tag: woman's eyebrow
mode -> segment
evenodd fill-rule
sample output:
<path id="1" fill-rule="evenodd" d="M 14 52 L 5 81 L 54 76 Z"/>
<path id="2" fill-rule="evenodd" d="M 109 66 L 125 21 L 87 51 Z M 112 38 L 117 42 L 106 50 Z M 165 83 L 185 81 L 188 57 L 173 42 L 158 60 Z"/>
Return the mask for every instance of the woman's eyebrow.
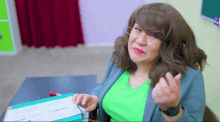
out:
<path id="1" fill-rule="evenodd" d="M 146 30 L 144 30 L 145 33 L 149 35 L 153 35 L 151 33 Z"/>
<path id="2" fill-rule="evenodd" d="M 147 34 L 151 36 L 154 35 L 152 34 L 146 30 L 143 29 L 138 25 L 135 26 L 139 28 L 142 30 Z"/>

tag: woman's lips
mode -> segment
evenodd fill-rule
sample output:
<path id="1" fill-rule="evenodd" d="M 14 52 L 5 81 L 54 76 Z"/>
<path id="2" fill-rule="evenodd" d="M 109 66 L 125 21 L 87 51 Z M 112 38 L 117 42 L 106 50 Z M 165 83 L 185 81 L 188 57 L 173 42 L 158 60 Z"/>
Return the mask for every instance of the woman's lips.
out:
<path id="1" fill-rule="evenodd" d="M 138 48 L 133 48 L 136 53 L 140 54 L 144 53 L 143 50 L 142 50 Z"/>

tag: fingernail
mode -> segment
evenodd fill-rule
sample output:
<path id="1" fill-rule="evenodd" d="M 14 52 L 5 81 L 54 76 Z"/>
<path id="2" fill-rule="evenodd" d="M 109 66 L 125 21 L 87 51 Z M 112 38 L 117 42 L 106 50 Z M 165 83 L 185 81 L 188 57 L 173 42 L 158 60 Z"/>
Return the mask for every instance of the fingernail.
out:
<path id="1" fill-rule="evenodd" d="M 181 74 L 178 74 L 177 77 L 180 81 L 181 79 Z"/>

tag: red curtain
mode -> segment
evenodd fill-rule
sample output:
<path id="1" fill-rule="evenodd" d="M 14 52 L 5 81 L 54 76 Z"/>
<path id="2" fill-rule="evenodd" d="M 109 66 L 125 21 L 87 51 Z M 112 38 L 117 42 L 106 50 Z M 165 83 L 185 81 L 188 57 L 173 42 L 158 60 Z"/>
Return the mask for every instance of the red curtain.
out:
<path id="1" fill-rule="evenodd" d="M 51 48 L 56 46 L 65 47 L 71 46 L 75 47 L 79 44 L 80 44 L 84 45 L 84 41 L 82 28 L 81 23 L 78 0 L 15 0 L 16 7 L 18 20 L 22 43 L 23 45 L 27 45 L 29 47 L 33 46 L 37 48 L 41 47 L 42 46 L 46 46 L 47 48 Z"/>

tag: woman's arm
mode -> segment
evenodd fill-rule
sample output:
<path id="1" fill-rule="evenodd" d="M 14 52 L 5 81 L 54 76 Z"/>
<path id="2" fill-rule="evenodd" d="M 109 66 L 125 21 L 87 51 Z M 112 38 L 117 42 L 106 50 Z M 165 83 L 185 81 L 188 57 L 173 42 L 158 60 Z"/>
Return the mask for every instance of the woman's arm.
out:
<path id="1" fill-rule="evenodd" d="M 180 119 L 174 120 L 175 122 L 190 121 L 203 121 L 203 117 L 205 109 L 206 103 L 205 89 L 204 85 L 204 81 L 202 73 L 200 70 L 195 71 L 197 72 L 192 72 L 192 76 L 191 76 L 186 80 L 190 80 L 187 83 L 187 87 L 185 90 L 187 91 L 184 93 L 184 97 L 181 100 L 179 104 L 182 108 L 182 117 L 178 118 Z M 169 121 L 169 118 L 165 117 L 164 116 L 161 110 L 161 121 Z M 166 118 L 167 120 L 164 119 Z M 180 114 L 181 116 L 181 113 Z"/>

